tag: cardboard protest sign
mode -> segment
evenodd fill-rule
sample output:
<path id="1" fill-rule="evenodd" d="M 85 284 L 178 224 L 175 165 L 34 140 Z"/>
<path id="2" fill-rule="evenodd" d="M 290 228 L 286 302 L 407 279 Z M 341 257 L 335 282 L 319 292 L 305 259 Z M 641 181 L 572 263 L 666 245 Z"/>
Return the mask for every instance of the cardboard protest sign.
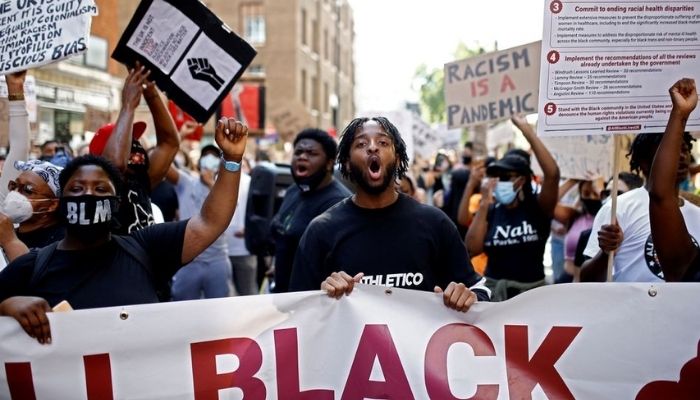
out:
<path id="1" fill-rule="evenodd" d="M 571 3 L 558 0 L 546 0 L 541 65 L 539 110 L 543 113 L 538 126 L 538 135 L 579 135 L 613 133 L 663 132 L 671 107 L 668 89 L 681 77 L 697 78 L 700 67 L 700 9 L 698 2 L 661 0 L 654 3 L 643 3 L 627 0 L 610 1 L 603 3 Z M 700 113 L 697 109 L 691 116 L 687 125 L 691 131 L 700 126 Z"/>
<path id="2" fill-rule="evenodd" d="M 515 113 L 533 113 L 537 111 L 538 87 L 537 80 L 540 67 L 540 41 L 502 51 L 490 53 L 445 64 L 445 95 L 448 124 L 449 128 L 467 127 L 506 119 Z"/>
<path id="3" fill-rule="evenodd" d="M 574 137 L 546 137 L 541 139 L 559 166 L 561 177 L 575 179 L 587 179 L 591 176 L 600 176 L 607 180 L 612 174 L 613 154 L 613 139 L 610 135 L 600 136 L 587 135 Z M 538 165 L 532 169 L 541 171 Z M 533 160 L 534 165 L 537 160 Z"/>
<path id="4" fill-rule="evenodd" d="M 145 0 L 141 2 L 112 55 L 113 58 L 129 66 L 133 66 L 137 60 L 151 70 L 151 78 L 181 108 L 200 122 L 206 122 L 256 55 L 256 50 L 230 30 L 223 22 L 200 2 L 182 2 L 171 0 Z"/>
<path id="5" fill-rule="evenodd" d="M 8 1 L 0 1 L 0 74 L 6 74 L 47 64 L 82 53 L 87 49 L 92 16 L 97 15 L 98 10 L 94 0 L 26 0 Z"/>

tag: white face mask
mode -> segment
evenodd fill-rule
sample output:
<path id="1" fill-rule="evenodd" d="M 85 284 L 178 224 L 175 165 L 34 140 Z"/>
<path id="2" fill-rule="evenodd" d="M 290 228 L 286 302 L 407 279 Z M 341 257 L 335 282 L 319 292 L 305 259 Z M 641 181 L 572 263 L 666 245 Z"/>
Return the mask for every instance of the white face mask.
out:
<path id="1" fill-rule="evenodd" d="M 221 162 L 220 158 L 210 154 L 206 155 L 200 159 L 200 168 L 203 169 L 214 171 L 218 171 Z"/>
<path id="2" fill-rule="evenodd" d="M 31 218 L 33 214 L 33 206 L 27 197 L 16 191 L 10 191 L 5 198 L 2 204 L 2 212 L 8 216 L 12 221 L 14 223 L 21 223 Z"/>

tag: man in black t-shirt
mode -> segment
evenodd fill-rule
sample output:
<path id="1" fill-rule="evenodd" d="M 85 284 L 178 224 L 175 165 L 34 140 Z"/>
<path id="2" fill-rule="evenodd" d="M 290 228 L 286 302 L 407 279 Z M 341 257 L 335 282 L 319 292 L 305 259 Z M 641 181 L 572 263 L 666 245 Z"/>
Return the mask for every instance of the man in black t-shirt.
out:
<path id="1" fill-rule="evenodd" d="M 294 141 L 294 149 L 291 166 L 295 184 L 289 187 L 279 210 L 272 221 L 272 234 L 275 240 L 275 281 L 274 292 L 279 293 L 287 292 L 295 254 L 301 237 L 311 220 L 345 198 L 351 195 L 350 191 L 333 177 L 333 168 L 337 151 L 337 145 L 335 141 L 327 132 L 317 129 L 305 129 L 297 135 Z"/>
<path id="2" fill-rule="evenodd" d="M 0 274 L 0 315 L 10 316 L 18 320 L 27 333 L 44 343 L 50 343 L 50 331 L 46 312 L 62 300 L 66 300 L 76 309 L 149 303 L 158 302 L 157 291 L 183 265 L 189 262 L 215 241 L 227 228 L 235 210 L 240 176 L 240 165 L 246 145 L 247 127 L 232 119 L 223 118 L 217 124 L 215 138 L 223 154 L 218 176 L 199 213 L 186 221 L 153 225 L 124 236 L 111 235 L 112 214 L 118 207 L 118 195 L 123 189 L 123 184 L 118 170 L 105 159 L 91 155 L 77 158 L 67 165 L 59 177 L 60 187 L 59 211 L 67 228 L 64 240 L 38 250 L 33 250 L 8 265 Z"/>
<path id="3" fill-rule="evenodd" d="M 483 279 L 474 272 L 456 227 L 442 211 L 418 203 L 395 190 L 394 181 L 404 175 L 409 167 L 405 144 L 395 126 L 384 117 L 372 118 L 358 118 L 352 121 L 345 130 L 340 143 L 338 160 L 342 173 L 356 184 L 356 194 L 333 207 L 312 221 L 303 236 L 295 258 L 289 290 L 309 290 L 321 288 L 330 296 L 338 298 L 351 292 L 356 282 L 440 292 L 447 306 L 464 312 L 477 300 L 489 300 L 489 291 L 483 285 Z"/>

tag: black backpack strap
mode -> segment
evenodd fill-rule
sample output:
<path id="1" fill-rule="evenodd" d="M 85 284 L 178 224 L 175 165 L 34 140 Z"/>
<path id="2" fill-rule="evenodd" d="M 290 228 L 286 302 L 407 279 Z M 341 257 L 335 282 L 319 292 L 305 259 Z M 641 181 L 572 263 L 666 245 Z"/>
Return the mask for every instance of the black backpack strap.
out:
<path id="1" fill-rule="evenodd" d="M 120 247 L 140 264 L 147 272 L 155 286 L 157 296 L 161 302 L 170 301 L 171 296 L 170 283 L 168 279 L 161 279 L 153 269 L 151 264 L 149 255 L 146 252 L 135 240 L 131 239 L 127 236 L 113 235 L 112 237 L 119 247 Z"/>
<path id="2" fill-rule="evenodd" d="M 153 273 L 149 259 L 150 259 L 148 255 L 145 250 L 134 241 L 130 240 L 123 236 L 117 235 L 112 235 L 112 237 L 115 241 L 116 244 L 131 256 L 143 266 L 147 270 L 149 274 L 153 275 Z"/>
<path id="3" fill-rule="evenodd" d="M 38 250 L 37 253 L 32 274 L 30 281 L 30 287 L 35 286 L 38 281 L 43 277 L 46 272 L 48 268 L 49 261 L 53 256 L 59 242 L 55 242 Z"/>

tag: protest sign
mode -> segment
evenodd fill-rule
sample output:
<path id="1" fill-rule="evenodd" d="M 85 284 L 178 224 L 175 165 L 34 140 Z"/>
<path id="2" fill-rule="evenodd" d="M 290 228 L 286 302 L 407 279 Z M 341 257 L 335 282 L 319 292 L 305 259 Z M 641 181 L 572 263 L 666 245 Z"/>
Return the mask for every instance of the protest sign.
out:
<path id="1" fill-rule="evenodd" d="M 256 55 L 256 51 L 247 43 L 233 32 L 201 2 L 184 2 L 172 0 L 144 0 L 139 5 L 112 55 L 113 58 L 132 68 L 137 60 L 151 70 L 151 78 L 181 108 L 200 122 L 206 122 Z"/>
<path id="2" fill-rule="evenodd" d="M 352 294 L 336 301 L 319 291 L 120 307 L 49 314 L 53 343 L 43 346 L 27 335 L 13 318 L 0 317 L 0 398 L 29 399 L 241 399 L 455 399 L 459 398 L 498 399 L 677 399 L 694 398 L 699 366 L 700 310 L 694 306 L 700 292 L 699 284 L 570 284 L 538 288 L 501 303 L 477 303 L 465 314 L 446 308 L 440 294 L 357 284 Z"/>
<path id="3" fill-rule="evenodd" d="M 588 179 L 592 176 L 600 176 L 607 180 L 612 176 L 613 153 L 613 137 L 609 135 L 596 136 L 587 135 L 572 137 L 545 137 L 541 139 L 557 163 L 562 178 L 581 179 Z M 541 169 L 535 160 L 533 160 L 533 171 L 542 177 Z"/>
<path id="4" fill-rule="evenodd" d="M 608 1 L 603 3 L 577 2 L 563 2 L 559 0 L 546 0 L 540 81 L 539 109 L 542 113 L 537 132 L 542 136 L 658 132 L 664 130 L 671 107 L 668 89 L 681 77 L 696 78 L 700 65 L 700 2 L 662 0 L 650 3 L 627 0 Z M 697 109 L 690 117 L 687 126 L 692 130 L 700 126 L 700 113 Z"/>
<path id="5" fill-rule="evenodd" d="M 97 7 L 94 0 L 20 0 L 14 1 L 0 0 L 0 74 L 6 74 L 47 64 L 82 53 L 87 49 L 92 16 L 97 15 Z"/>
<path id="6" fill-rule="evenodd" d="M 466 127 L 507 119 L 514 113 L 533 113 L 537 111 L 538 87 L 537 81 L 540 68 L 540 41 L 502 51 L 490 53 L 445 64 L 445 93 L 448 128 Z"/>

